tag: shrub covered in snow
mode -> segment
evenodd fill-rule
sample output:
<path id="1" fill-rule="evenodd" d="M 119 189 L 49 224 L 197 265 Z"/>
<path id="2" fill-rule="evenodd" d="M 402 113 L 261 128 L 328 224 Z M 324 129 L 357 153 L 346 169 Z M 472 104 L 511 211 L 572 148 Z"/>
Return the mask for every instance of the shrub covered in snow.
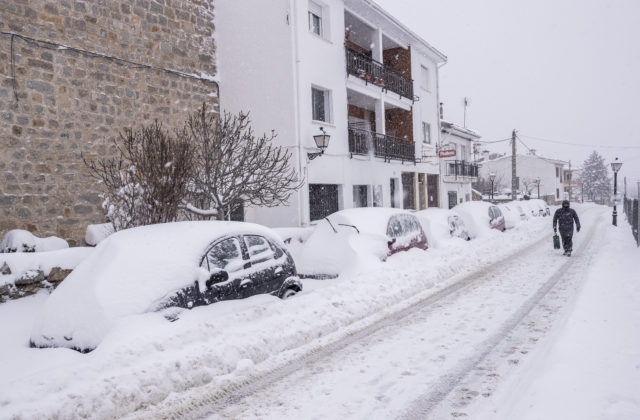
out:
<path id="1" fill-rule="evenodd" d="M 63 239 L 53 236 L 44 238 L 40 238 L 25 230 L 14 229 L 7 232 L 0 243 L 0 253 L 25 252 L 38 252 L 49 251 L 67 248 L 69 247 L 68 243 Z"/>

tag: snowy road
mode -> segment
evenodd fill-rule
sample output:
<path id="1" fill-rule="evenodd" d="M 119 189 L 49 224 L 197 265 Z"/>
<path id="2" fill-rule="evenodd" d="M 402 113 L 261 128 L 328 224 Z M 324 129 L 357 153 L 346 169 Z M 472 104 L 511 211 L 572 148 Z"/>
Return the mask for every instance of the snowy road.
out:
<path id="1" fill-rule="evenodd" d="M 577 234 L 575 255 L 569 259 L 551 249 L 548 236 L 535 242 L 523 252 L 465 277 L 441 291 L 340 340 L 326 345 L 282 367 L 213 396 L 194 390 L 179 397 L 152 415 L 220 418 L 451 418 L 465 416 L 465 407 L 475 400 L 488 399 L 504 377 L 514 372 L 533 347 L 568 309 L 597 249 L 597 242 L 592 240 L 602 225 L 594 222 L 600 211 L 592 210 L 584 214 L 586 230 Z"/>

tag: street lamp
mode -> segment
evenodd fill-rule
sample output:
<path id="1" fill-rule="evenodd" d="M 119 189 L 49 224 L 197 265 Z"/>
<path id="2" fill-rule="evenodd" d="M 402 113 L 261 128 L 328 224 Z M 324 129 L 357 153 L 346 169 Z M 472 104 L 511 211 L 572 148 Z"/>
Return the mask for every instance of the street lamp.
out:
<path id="1" fill-rule="evenodd" d="M 496 173 L 492 172 L 488 174 L 490 175 L 489 176 L 491 184 L 491 201 L 493 201 L 494 197 L 494 181 L 496 177 Z"/>
<path id="2" fill-rule="evenodd" d="M 616 206 L 617 184 L 617 174 L 621 167 L 623 163 L 616 157 L 614 161 L 615 162 L 611 162 L 611 167 L 614 173 L 614 196 L 613 217 L 613 221 L 612 221 L 614 226 L 617 226 L 617 211 Z"/>
<path id="3" fill-rule="evenodd" d="M 322 155 L 324 151 L 328 146 L 330 135 L 326 133 L 323 127 L 319 127 L 322 134 L 315 135 L 313 136 L 316 146 L 321 150 L 318 152 L 308 153 L 308 157 L 309 161 L 310 161 Z"/>

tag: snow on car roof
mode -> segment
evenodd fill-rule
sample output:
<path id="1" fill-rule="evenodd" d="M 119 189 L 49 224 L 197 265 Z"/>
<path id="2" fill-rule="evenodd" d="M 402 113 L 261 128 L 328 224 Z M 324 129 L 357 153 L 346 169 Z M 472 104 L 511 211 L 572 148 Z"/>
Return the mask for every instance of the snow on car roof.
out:
<path id="1" fill-rule="evenodd" d="M 372 207 L 364 207 L 362 208 L 354 208 L 342 210 L 327 216 L 336 229 L 335 223 L 342 223 L 356 226 L 362 232 L 377 234 L 386 234 L 388 221 L 391 216 L 398 214 L 412 214 L 405 210 L 392 208 Z"/>
<path id="2" fill-rule="evenodd" d="M 278 243 L 280 239 L 266 227 L 249 223 L 217 221 L 198 221 L 161 224 L 139 227 L 118 232 L 107 238 L 96 247 L 94 252 L 81 263 L 49 297 L 34 325 L 31 338 L 34 344 L 41 346 L 61 346 L 87 349 L 96 347 L 115 322 L 125 316 L 150 311 L 165 296 L 194 282 L 204 275 L 199 266 L 200 259 L 209 244 L 216 239 L 225 235 L 254 233 L 266 236 Z"/>

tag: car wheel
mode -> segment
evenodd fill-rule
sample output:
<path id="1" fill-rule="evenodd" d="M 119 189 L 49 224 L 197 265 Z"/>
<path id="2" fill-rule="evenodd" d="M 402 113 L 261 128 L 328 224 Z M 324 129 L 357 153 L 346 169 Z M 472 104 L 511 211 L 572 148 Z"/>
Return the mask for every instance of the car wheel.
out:
<path id="1" fill-rule="evenodd" d="M 282 299 L 287 299 L 292 297 L 298 293 L 298 291 L 292 288 L 288 288 L 282 293 L 281 298 Z"/>

